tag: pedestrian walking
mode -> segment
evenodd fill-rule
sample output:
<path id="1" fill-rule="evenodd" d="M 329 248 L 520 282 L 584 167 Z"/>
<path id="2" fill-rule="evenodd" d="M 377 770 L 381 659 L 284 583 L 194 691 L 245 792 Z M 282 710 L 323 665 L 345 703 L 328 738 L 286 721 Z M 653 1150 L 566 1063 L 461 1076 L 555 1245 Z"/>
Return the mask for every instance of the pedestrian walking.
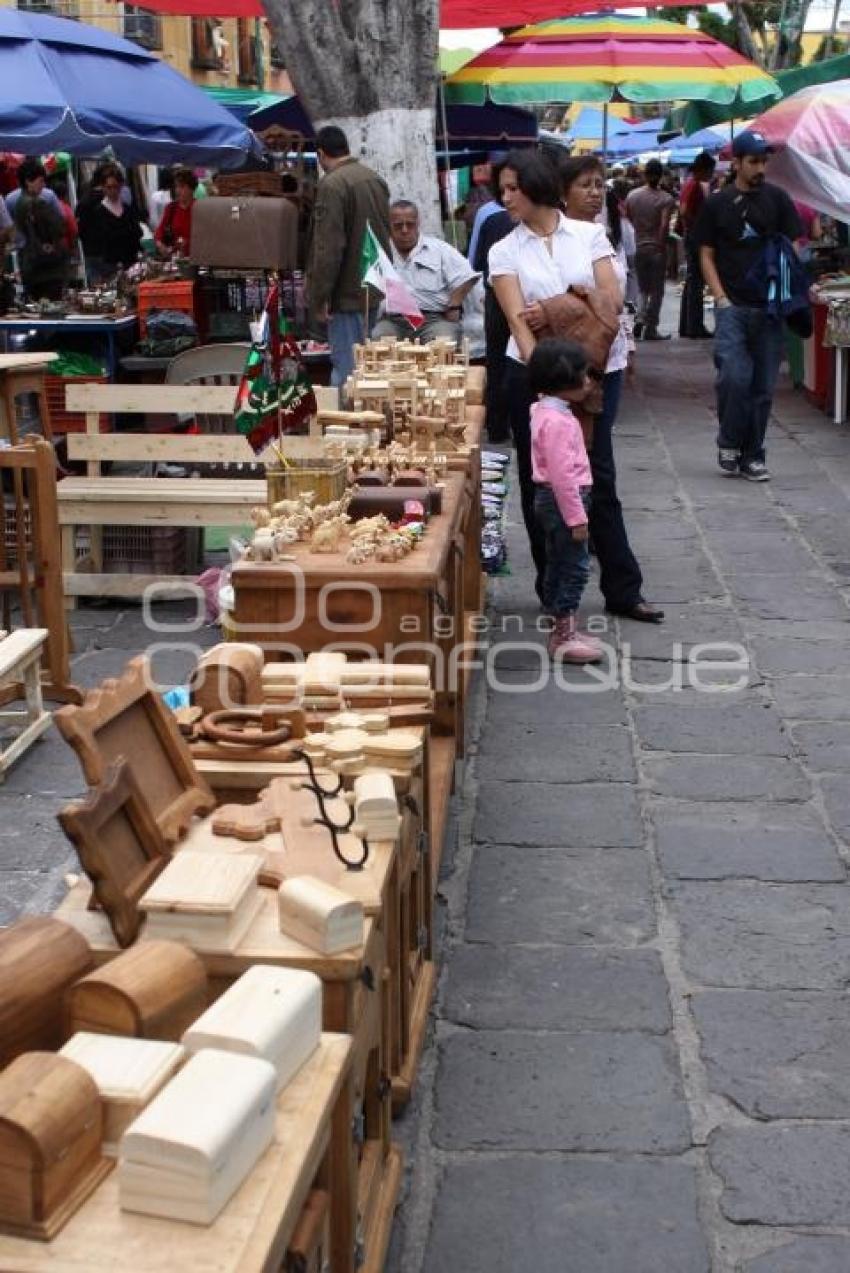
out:
<path id="1" fill-rule="evenodd" d="M 704 282 L 699 257 L 699 250 L 694 237 L 695 228 L 701 208 L 710 192 L 710 185 L 716 165 L 715 158 L 703 150 L 695 159 L 680 195 L 679 214 L 683 234 L 686 263 L 686 276 L 680 306 L 679 337 L 689 339 L 706 339 L 712 334 L 705 325 L 704 306 Z"/>
<path id="2" fill-rule="evenodd" d="M 675 200 L 669 192 L 661 188 L 661 180 L 665 170 L 659 160 L 649 160 L 644 169 L 645 184 L 629 193 L 626 202 L 626 210 L 635 231 L 636 241 L 635 265 L 641 297 L 640 307 L 635 326 L 635 336 L 649 341 L 669 339 L 669 334 L 659 334 L 658 326 L 664 294 L 667 256 L 667 241 L 670 218 L 675 207 Z"/>
<path id="3" fill-rule="evenodd" d="M 384 249 L 389 254 L 389 190 L 383 179 L 369 167 L 351 156 L 346 135 L 339 127 L 329 125 L 318 129 L 315 141 L 318 161 L 324 175 L 318 184 L 313 214 L 312 237 L 305 282 L 308 302 L 312 318 L 327 325 L 332 363 L 331 385 L 341 386 L 354 369 L 353 345 L 364 342 L 370 325 L 364 313 L 364 294 L 361 282 L 361 259 L 367 223 Z"/>
<path id="4" fill-rule="evenodd" d="M 588 514 L 591 498 L 592 477 L 581 426 L 570 405 L 582 401 L 590 390 L 586 354 L 576 342 L 551 338 L 539 340 L 528 362 L 529 388 L 538 397 L 530 412 L 530 424 L 535 516 L 546 543 L 546 565 L 543 583 L 543 605 L 553 622 L 548 644 L 549 656 L 571 663 L 599 662 L 602 656 L 602 645 L 577 627 L 577 611 L 590 574 L 588 543 Z"/>
<path id="5" fill-rule="evenodd" d="M 757 276 L 770 242 L 778 235 L 792 241 L 801 236 L 800 220 L 791 199 L 783 189 L 766 181 L 765 175 L 771 149 L 762 134 L 746 129 L 732 143 L 735 180 L 705 201 L 696 224 L 695 239 L 699 247 L 702 272 L 715 300 L 714 355 L 718 420 L 718 463 L 723 473 L 761 482 L 770 479 L 766 465 L 765 436 L 784 345 L 783 318 L 768 310 L 768 294 Z"/>

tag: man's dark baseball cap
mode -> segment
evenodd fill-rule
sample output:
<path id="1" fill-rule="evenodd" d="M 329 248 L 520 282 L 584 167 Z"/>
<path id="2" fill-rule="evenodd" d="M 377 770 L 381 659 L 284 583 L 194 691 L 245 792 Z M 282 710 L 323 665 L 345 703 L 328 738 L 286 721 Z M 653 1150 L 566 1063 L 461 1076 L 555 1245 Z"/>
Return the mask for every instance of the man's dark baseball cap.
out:
<path id="1" fill-rule="evenodd" d="M 744 130 L 732 140 L 732 157 L 757 156 L 766 156 L 773 153 L 773 148 L 761 133 L 751 130 Z"/>

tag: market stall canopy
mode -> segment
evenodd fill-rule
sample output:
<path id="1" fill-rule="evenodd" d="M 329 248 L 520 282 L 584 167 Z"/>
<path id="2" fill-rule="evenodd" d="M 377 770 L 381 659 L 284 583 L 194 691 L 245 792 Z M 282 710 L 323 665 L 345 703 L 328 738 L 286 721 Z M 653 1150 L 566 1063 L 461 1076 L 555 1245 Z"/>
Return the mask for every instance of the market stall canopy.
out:
<path id="1" fill-rule="evenodd" d="M 224 109 L 154 55 L 127 40 L 76 21 L 5 8 L 0 10 L 0 148 L 35 153 L 63 150 L 75 155 L 93 157 L 109 147 L 124 163 L 169 163 L 177 161 L 221 168 L 240 165 L 248 154 L 262 149 L 253 134 Z"/>
<path id="2" fill-rule="evenodd" d="M 440 26 L 445 29 L 502 28 L 590 11 L 596 5 L 585 0 L 442 0 L 440 7 Z M 228 18 L 262 18 L 267 14 L 260 0 L 149 0 L 143 7 L 152 12 L 223 19 Z M 618 8 L 644 7 L 639 0 L 620 0 Z M 677 6 L 680 0 L 656 0 L 654 7 Z M 708 3 L 712 0 L 695 0 L 698 7 Z"/>
<path id="3" fill-rule="evenodd" d="M 850 224 L 850 78 L 836 83 L 812 86 L 785 99 L 757 118 L 752 125 L 753 130 L 761 132 L 776 151 L 769 164 L 768 179 L 782 186 L 795 198 L 820 211 Z"/>
<path id="4" fill-rule="evenodd" d="M 773 78 L 729 47 L 698 30 L 657 19 L 604 12 L 537 24 L 516 30 L 446 80 L 445 95 L 449 102 L 480 103 L 488 98 L 503 105 L 570 101 L 607 102 L 616 96 L 634 102 L 702 99 L 726 104 L 738 100 L 765 105 L 779 98 L 780 91 Z"/>
<path id="5" fill-rule="evenodd" d="M 701 129 L 732 120 L 737 120 L 753 113 L 737 100 L 724 106 L 715 102 L 690 102 L 672 110 L 665 123 L 665 128 L 691 134 Z M 775 77 L 783 99 L 807 87 L 834 82 L 850 78 L 850 53 L 804 66 L 776 72 Z"/>
<path id="6" fill-rule="evenodd" d="M 517 107 L 507 107 L 486 103 L 479 106 L 447 106 L 446 113 L 449 149 L 460 146 L 466 149 L 485 151 L 518 144 L 529 144 L 537 138 L 537 121 L 533 113 Z M 253 130 L 260 133 L 273 126 L 300 133 L 310 140 L 315 136 L 312 122 L 297 97 L 293 96 L 275 102 L 251 113 L 246 121 Z M 439 148 L 446 146 L 442 124 L 441 111 L 437 109 L 436 141 Z"/>

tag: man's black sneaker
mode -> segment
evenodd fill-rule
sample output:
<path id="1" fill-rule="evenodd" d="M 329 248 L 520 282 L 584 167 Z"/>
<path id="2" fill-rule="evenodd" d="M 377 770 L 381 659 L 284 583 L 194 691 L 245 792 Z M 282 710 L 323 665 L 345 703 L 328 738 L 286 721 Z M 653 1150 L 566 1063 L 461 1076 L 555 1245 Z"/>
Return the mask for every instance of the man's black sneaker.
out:
<path id="1" fill-rule="evenodd" d="M 736 450 L 724 448 L 720 448 L 718 452 L 718 462 L 719 466 L 723 472 L 729 475 L 737 475 L 739 471 L 740 456 Z"/>
<path id="2" fill-rule="evenodd" d="M 757 460 L 750 460 L 748 461 L 741 461 L 739 465 L 739 472 L 741 476 L 750 481 L 759 482 L 770 481 L 770 475 L 764 463 Z"/>

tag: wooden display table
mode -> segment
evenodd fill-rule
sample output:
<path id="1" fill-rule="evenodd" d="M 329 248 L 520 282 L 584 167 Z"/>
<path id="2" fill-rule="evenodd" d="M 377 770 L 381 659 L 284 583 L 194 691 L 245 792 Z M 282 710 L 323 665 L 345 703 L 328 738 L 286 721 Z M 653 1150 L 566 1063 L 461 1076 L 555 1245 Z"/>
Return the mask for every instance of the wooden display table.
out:
<path id="1" fill-rule="evenodd" d="M 305 544 L 293 544 L 291 563 L 238 562 L 232 573 L 236 607 L 229 633 L 233 639 L 259 643 L 268 657 L 295 657 L 329 648 L 345 650 L 357 656 L 374 650 L 381 661 L 429 662 L 436 694 L 435 731 L 457 738 L 461 727 L 463 705 L 455 684 L 453 651 L 464 630 L 463 605 L 463 571 L 465 543 L 459 531 L 467 512 L 468 492 L 464 473 L 449 473 L 446 479 L 442 513 L 431 518 L 421 543 L 407 557 L 396 563 L 366 562 L 354 568 L 345 560 L 345 553 L 315 554 Z"/>
<path id="2" fill-rule="evenodd" d="M 368 1268 L 381 1269 L 400 1179 L 401 1163 L 400 1153 L 390 1142 L 389 1086 L 386 1080 L 391 1022 L 391 979 L 388 974 L 385 935 L 377 919 L 366 920 L 363 948 L 331 956 L 323 955 L 279 932 L 276 892 L 262 888 L 262 907 L 257 917 L 234 951 L 218 953 L 198 952 L 206 968 L 212 1001 L 255 963 L 312 971 L 323 981 L 323 1028 L 350 1036 L 355 1136 L 358 1160 L 356 1166 L 358 1227 L 365 1235 Z M 104 914 L 88 909 L 91 890 L 86 879 L 71 889 L 54 916 L 71 925 L 86 938 L 97 966 L 108 962 L 120 953 Z M 380 1261 L 373 1263 L 373 1254 L 380 1247 Z"/>
<path id="3" fill-rule="evenodd" d="M 126 1212 L 119 1208 L 117 1173 L 113 1170 L 50 1243 L 0 1236 L 0 1268 L 26 1273 L 91 1273 L 126 1273 L 206 1273 L 214 1269 L 223 1273 L 248 1273 L 280 1269 L 309 1199 L 315 1206 L 315 1190 L 328 1195 L 330 1236 L 330 1269 L 335 1273 L 352 1273 L 355 1265 L 354 1179 L 352 1168 L 350 1082 L 351 1040 L 341 1035 L 324 1034 L 317 1051 L 278 1097 L 275 1137 L 271 1146 L 212 1225 L 205 1227 Z"/>

